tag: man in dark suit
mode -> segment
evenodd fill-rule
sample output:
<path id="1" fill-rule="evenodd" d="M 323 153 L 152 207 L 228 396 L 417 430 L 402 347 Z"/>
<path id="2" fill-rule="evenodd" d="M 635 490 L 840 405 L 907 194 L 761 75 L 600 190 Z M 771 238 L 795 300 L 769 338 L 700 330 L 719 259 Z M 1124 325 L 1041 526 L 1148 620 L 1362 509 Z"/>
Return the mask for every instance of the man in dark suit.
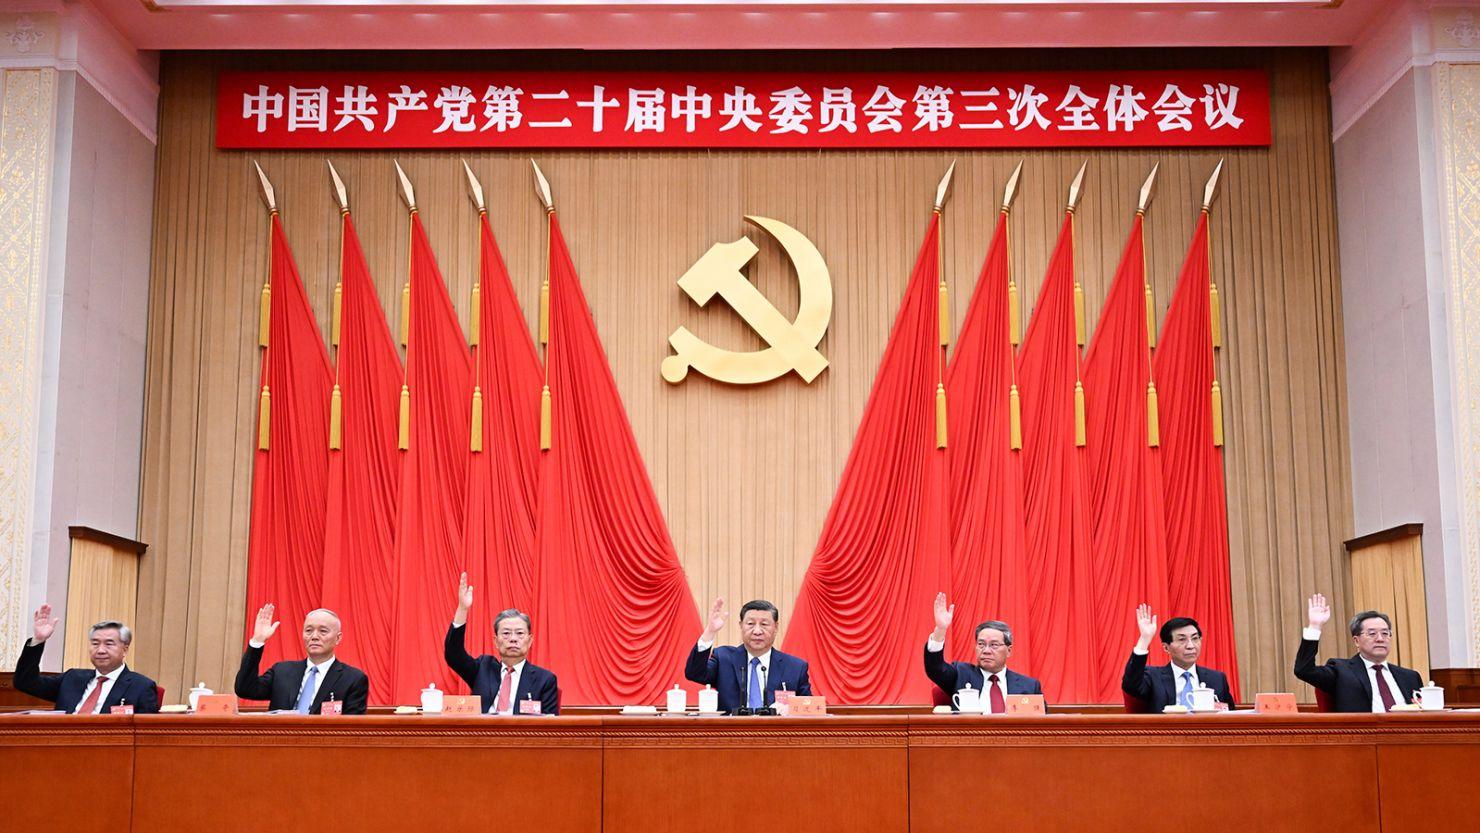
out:
<path id="1" fill-rule="evenodd" d="M 1331 617 L 1330 607 L 1323 595 L 1317 593 L 1308 600 L 1308 627 L 1304 629 L 1294 664 L 1295 676 L 1330 695 L 1331 710 L 1338 712 L 1385 712 L 1400 704 L 1411 703 L 1415 692 L 1423 686 L 1422 679 L 1416 671 L 1387 662 L 1391 649 L 1392 632 L 1391 621 L 1386 614 L 1371 610 L 1360 612 L 1350 620 L 1349 629 L 1357 653 L 1354 657 L 1329 659 L 1324 666 L 1317 667 L 1315 663 L 1322 627 Z"/>
<path id="2" fill-rule="evenodd" d="M 235 695 L 244 699 L 269 701 L 269 709 L 276 711 L 295 711 L 301 714 L 321 714 L 323 702 L 331 699 L 341 701 L 342 715 L 358 715 L 366 713 L 369 689 L 368 676 L 359 669 L 337 660 L 333 652 L 342 639 L 341 621 L 333 612 L 321 609 L 310 612 L 304 620 L 303 638 L 308 660 L 285 660 L 272 665 L 265 674 L 258 675 L 263 649 L 281 623 L 274 621 L 274 605 L 269 603 L 259 610 L 254 627 L 254 633 L 244 654 L 235 683 Z"/>
<path id="3" fill-rule="evenodd" d="M 72 669 L 59 674 L 41 674 L 39 668 L 46 641 L 53 633 L 60 619 L 51 617 L 52 607 L 44 603 L 34 614 L 33 635 L 23 648 L 14 671 L 13 682 L 16 689 L 35 697 L 53 702 L 57 710 L 75 714 L 108 714 L 115 706 L 132 705 L 136 713 L 158 713 L 159 704 L 155 681 L 127 668 L 124 660 L 131 645 L 132 633 L 122 622 L 107 620 L 91 626 L 89 637 L 89 657 L 94 669 Z"/>
<path id="4" fill-rule="evenodd" d="M 1013 636 L 1010 626 L 1004 622 L 989 619 L 976 627 L 976 664 L 944 661 L 944 647 L 947 633 L 954 616 L 954 605 L 947 605 L 947 595 L 939 592 L 934 603 L 935 628 L 927 641 L 924 657 L 926 675 L 949 696 L 968 687 L 981 692 L 983 713 L 1005 714 L 1007 695 L 1042 695 L 1042 687 L 1038 680 L 1009 670 L 1006 666 L 1012 651 Z"/>
<path id="5" fill-rule="evenodd" d="M 458 605 L 444 641 L 444 655 L 447 665 L 467 683 L 473 693 L 480 696 L 482 711 L 487 714 L 560 714 L 559 690 L 555 674 L 526 660 L 533 639 L 530 616 L 516 609 L 505 609 L 497 615 L 493 624 L 497 657 L 482 654 L 475 659 L 465 649 L 466 618 L 473 602 L 473 588 L 467 584 L 467 573 L 462 573 L 458 590 Z"/>
<path id="6" fill-rule="evenodd" d="M 1179 705 L 1192 709 L 1192 691 L 1203 685 L 1212 689 L 1218 702 L 1233 706 L 1231 691 L 1225 674 L 1217 670 L 1196 665 L 1203 641 L 1199 624 L 1191 617 L 1173 617 L 1159 628 L 1162 647 L 1171 659 L 1169 665 L 1147 666 L 1151 639 L 1158 633 L 1157 618 L 1148 604 L 1141 604 L 1137 611 L 1137 622 L 1140 635 L 1123 672 L 1122 691 L 1143 702 L 1151 713 L 1161 713 L 1166 706 Z"/>
<path id="7" fill-rule="evenodd" d="M 713 686 L 718 692 L 719 710 L 734 714 L 754 713 L 773 706 L 776 691 L 784 689 L 804 697 L 812 694 L 806 661 L 773 648 L 779 624 L 779 609 L 766 600 L 752 600 L 743 605 L 740 612 L 742 645 L 714 647 L 717 635 L 729 616 L 722 596 L 714 602 L 705 630 L 688 658 L 684 677 L 694 682 Z"/>

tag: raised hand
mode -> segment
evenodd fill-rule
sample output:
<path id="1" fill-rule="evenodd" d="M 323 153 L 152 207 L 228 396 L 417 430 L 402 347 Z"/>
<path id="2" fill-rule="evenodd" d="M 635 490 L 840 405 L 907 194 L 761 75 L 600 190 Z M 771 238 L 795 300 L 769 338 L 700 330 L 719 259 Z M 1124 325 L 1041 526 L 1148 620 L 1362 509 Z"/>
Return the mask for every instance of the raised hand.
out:
<path id="1" fill-rule="evenodd" d="M 34 614 L 33 635 L 34 643 L 39 644 L 45 641 L 53 634 L 60 619 L 52 617 L 52 608 L 49 604 L 43 603 Z"/>
<path id="2" fill-rule="evenodd" d="M 1331 617 L 1330 607 L 1324 595 L 1318 593 L 1310 597 L 1308 601 L 1308 623 L 1310 628 L 1320 630 Z"/>
<path id="3" fill-rule="evenodd" d="M 714 602 L 708 615 L 706 623 L 706 630 L 702 641 L 711 642 L 728 620 L 728 613 L 724 598 L 719 596 Z"/>
<path id="4" fill-rule="evenodd" d="M 265 643 L 275 634 L 280 624 L 274 621 L 275 606 L 271 603 L 267 603 L 259 610 L 255 621 L 252 642 Z"/>
<path id="5" fill-rule="evenodd" d="M 467 573 L 463 572 L 460 576 L 460 580 L 458 590 L 458 606 L 461 611 L 466 612 L 472 607 L 474 599 L 473 588 L 468 583 Z"/>
<path id="6" fill-rule="evenodd" d="M 1144 649 L 1150 645 L 1157 632 L 1158 626 L 1158 620 L 1149 604 L 1144 603 L 1138 606 L 1136 613 L 1137 625 L 1140 636 L 1137 647 Z"/>
<path id="7" fill-rule="evenodd" d="M 937 631 L 943 633 L 950 627 L 954 616 L 955 605 L 948 605 L 947 595 L 942 592 L 937 594 L 934 601 L 934 620 Z"/>

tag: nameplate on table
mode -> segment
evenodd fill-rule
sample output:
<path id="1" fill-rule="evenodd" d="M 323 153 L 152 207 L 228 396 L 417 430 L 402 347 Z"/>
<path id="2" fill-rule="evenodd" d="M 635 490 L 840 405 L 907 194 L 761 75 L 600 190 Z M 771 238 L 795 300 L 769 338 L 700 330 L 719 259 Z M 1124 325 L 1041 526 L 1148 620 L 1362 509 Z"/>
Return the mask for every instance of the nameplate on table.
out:
<path id="1" fill-rule="evenodd" d="M 792 694 L 788 701 L 788 716 L 822 716 L 827 714 L 825 696 L 819 695 L 811 695 L 807 696 Z"/>
<path id="2" fill-rule="evenodd" d="M 238 700 L 235 695 L 227 694 L 212 694 L 198 696 L 195 713 L 199 715 L 234 715 L 238 713 Z"/>
<path id="3" fill-rule="evenodd" d="M 447 715 L 477 715 L 482 712 L 481 697 L 474 695 L 444 695 L 442 714 Z"/>
<path id="4" fill-rule="evenodd" d="M 1006 715 L 1011 716 L 1042 716 L 1046 714 L 1046 707 L 1044 695 L 1009 695 L 1006 700 Z"/>
<path id="5" fill-rule="evenodd" d="M 1258 693 L 1255 698 L 1255 712 L 1263 714 L 1294 714 L 1298 712 L 1296 701 L 1293 693 Z"/>

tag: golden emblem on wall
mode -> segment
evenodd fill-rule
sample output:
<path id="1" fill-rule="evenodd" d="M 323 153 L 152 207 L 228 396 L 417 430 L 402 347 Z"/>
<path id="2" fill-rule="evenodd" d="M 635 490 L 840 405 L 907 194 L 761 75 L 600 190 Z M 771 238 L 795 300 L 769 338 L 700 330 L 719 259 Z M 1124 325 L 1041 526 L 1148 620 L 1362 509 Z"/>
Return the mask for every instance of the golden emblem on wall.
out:
<path id="1" fill-rule="evenodd" d="M 704 306 L 717 294 L 770 346 L 757 351 L 732 351 L 709 344 L 681 325 L 668 339 L 676 354 L 664 359 L 660 366 L 663 378 L 674 385 L 684 380 L 690 367 L 713 379 L 733 384 L 756 384 L 773 380 L 794 370 L 809 384 L 829 365 L 827 359 L 817 349 L 830 321 L 833 298 L 829 272 L 819 252 L 809 239 L 782 221 L 750 215 L 744 218 L 776 238 L 795 268 L 799 285 L 800 303 L 795 321 L 788 321 L 741 271 L 759 250 L 747 236 L 730 243 L 715 243 L 676 283 L 697 305 Z"/>

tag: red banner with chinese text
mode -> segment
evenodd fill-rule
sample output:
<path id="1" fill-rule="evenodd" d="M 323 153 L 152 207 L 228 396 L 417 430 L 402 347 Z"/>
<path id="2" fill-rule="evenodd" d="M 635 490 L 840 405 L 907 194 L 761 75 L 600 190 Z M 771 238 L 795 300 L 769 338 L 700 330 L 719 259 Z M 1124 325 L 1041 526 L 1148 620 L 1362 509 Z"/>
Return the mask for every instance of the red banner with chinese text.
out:
<path id="1" fill-rule="evenodd" d="M 877 148 L 1262 146 L 1271 143 L 1269 77 L 1259 70 L 1211 70 L 988 73 L 734 73 L 628 72 L 376 71 L 223 73 L 219 78 L 216 139 L 218 148 L 346 149 L 407 148 Z"/>

